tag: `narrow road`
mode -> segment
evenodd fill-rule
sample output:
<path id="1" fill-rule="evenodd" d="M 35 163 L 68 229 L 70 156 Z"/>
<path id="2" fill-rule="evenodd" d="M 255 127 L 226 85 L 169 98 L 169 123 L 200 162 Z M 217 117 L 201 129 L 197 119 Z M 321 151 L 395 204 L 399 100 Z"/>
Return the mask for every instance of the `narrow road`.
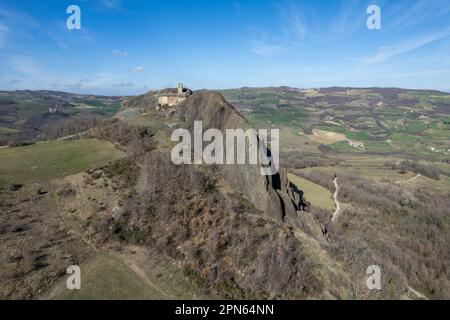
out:
<path id="1" fill-rule="evenodd" d="M 332 181 L 334 181 L 335 189 L 335 191 L 333 195 L 333 199 L 335 203 L 336 207 L 336 209 L 334 213 L 331 221 L 334 222 L 335 222 L 337 218 L 340 213 L 341 209 L 340 204 L 338 198 L 339 187 L 338 184 L 338 179 L 337 177 Z"/>

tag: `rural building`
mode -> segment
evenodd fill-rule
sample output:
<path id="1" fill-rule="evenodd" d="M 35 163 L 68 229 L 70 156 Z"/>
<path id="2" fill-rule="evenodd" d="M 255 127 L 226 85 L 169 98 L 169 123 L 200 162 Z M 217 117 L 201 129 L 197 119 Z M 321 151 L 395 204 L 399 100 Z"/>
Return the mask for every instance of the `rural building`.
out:
<path id="1" fill-rule="evenodd" d="M 158 105 L 161 106 L 168 106 L 170 107 L 178 105 L 178 104 L 187 99 L 187 97 L 191 95 L 192 91 L 189 89 L 183 87 L 183 84 L 179 83 L 177 87 L 178 88 L 174 88 L 164 89 L 158 92 Z"/>
<path id="2" fill-rule="evenodd" d="M 349 140 L 347 141 L 349 145 L 355 148 L 362 149 L 364 149 L 365 145 L 364 147 L 364 144 L 359 142 Z"/>

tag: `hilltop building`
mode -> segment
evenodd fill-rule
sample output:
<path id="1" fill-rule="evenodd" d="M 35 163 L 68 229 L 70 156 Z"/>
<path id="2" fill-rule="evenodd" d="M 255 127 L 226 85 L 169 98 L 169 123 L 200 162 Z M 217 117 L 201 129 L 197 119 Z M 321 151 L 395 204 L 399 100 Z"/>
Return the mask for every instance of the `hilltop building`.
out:
<path id="1" fill-rule="evenodd" d="M 158 92 L 158 106 L 168 106 L 170 107 L 175 106 L 187 99 L 188 96 L 192 95 L 192 91 L 190 89 L 184 88 L 182 83 L 181 83 L 176 87 L 178 88 L 174 88 L 164 89 Z"/>

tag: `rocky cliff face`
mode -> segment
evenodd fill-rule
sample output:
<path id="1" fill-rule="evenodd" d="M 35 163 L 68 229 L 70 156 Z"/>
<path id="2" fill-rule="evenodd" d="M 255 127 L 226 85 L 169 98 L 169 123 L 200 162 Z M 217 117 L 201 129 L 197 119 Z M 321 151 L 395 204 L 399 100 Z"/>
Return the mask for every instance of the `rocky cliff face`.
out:
<path id="1" fill-rule="evenodd" d="M 322 236 L 321 231 L 317 223 L 311 219 L 307 213 L 300 211 L 306 207 L 302 194 L 293 188 L 287 178 L 286 170 L 281 167 L 278 173 L 272 176 L 260 176 L 260 165 L 243 164 L 245 165 L 224 165 L 219 167 L 226 179 L 235 190 L 239 190 L 256 207 L 275 219 L 280 224 L 286 222 L 296 227 L 304 227 L 319 240 Z M 218 129 L 225 135 L 225 129 L 241 129 L 246 130 L 251 128 L 247 121 L 238 113 L 236 109 L 223 98 L 219 93 L 211 92 L 201 92 L 195 94 L 180 106 L 180 117 L 192 133 L 194 121 L 202 121 L 204 130 L 212 128 Z"/>

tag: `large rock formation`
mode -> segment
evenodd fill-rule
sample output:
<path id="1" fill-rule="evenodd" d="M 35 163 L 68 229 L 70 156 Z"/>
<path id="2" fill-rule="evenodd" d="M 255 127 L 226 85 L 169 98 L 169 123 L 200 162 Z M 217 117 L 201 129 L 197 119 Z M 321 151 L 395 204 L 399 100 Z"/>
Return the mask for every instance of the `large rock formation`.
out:
<path id="1" fill-rule="evenodd" d="M 322 233 L 318 224 L 307 214 L 300 211 L 306 207 L 302 193 L 291 185 L 287 178 L 287 174 L 285 168 L 280 168 L 279 172 L 271 176 L 264 176 L 260 174 L 260 165 L 243 164 L 245 165 L 223 165 L 219 167 L 228 181 L 235 189 L 240 191 L 258 208 L 274 218 L 280 223 L 287 222 L 296 227 L 303 227 L 318 239 L 322 238 Z M 218 92 L 199 92 L 187 99 L 180 107 L 180 117 L 192 133 L 194 121 L 202 121 L 204 130 L 215 128 L 220 130 L 225 135 L 225 129 L 242 129 L 247 130 L 251 127 L 232 105 L 227 102 Z"/>

